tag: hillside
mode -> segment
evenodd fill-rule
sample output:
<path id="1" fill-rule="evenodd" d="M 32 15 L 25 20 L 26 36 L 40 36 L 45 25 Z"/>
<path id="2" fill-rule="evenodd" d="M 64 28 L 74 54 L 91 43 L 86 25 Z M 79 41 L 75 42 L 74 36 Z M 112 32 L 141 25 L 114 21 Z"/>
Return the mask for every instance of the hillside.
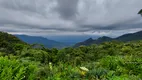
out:
<path id="1" fill-rule="evenodd" d="M 74 45 L 74 47 L 78 47 L 82 45 L 86 45 L 87 46 L 93 44 L 99 44 L 104 42 L 113 41 L 113 40 L 117 41 L 121 41 L 125 42 L 129 41 L 142 40 L 142 31 L 138 31 L 140 32 L 133 33 L 125 34 L 116 38 L 112 38 L 104 36 L 99 38 L 95 40 L 94 40 L 91 38 L 88 39 L 82 42 L 80 42 Z"/>
<path id="2" fill-rule="evenodd" d="M 142 41 L 134 41 L 132 42 L 124 42 L 126 43 L 120 42 L 108 42 L 99 45 L 83 46 L 76 48 L 74 48 L 70 47 L 58 50 L 59 49 L 35 48 L 25 46 L 24 45 L 22 49 L 19 49 L 19 45 L 16 49 L 14 49 L 15 54 L 0 51 L 0 79 L 3 80 L 12 80 L 10 79 L 17 80 L 141 80 L 142 78 L 142 63 L 141 65 L 142 59 Z M 91 37 L 88 41 L 92 41 Z M 17 44 L 14 45 L 18 45 L 18 42 Z"/>
<path id="3" fill-rule="evenodd" d="M 115 40 L 123 41 L 127 41 L 138 40 L 142 40 L 142 31 L 139 31 L 139 32 L 127 34 L 123 35 L 119 37 L 115 38 Z"/>
<path id="4" fill-rule="evenodd" d="M 20 39 L 13 35 L 9 34 L 5 32 L 0 32 L 0 52 L 6 52 L 5 56 L 6 55 L 10 53 L 15 54 L 16 53 L 15 50 L 20 49 L 21 49 L 25 46 L 30 46 L 28 44 L 20 40 Z"/>
<path id="5" fill-rule="evenodd" d="M 25 44 L 26 43 L 22 41 L 15 36 L 7 33 L 5 32 L 0 32 L 0 42 L 15 43 L 21 43 Z"/>
<path id="6" fill-rule="evenodd" d="M 92 46 L 83 46 L 75 48 L 70 47 L 62 49 L 55 49 L 57 48 L 50 49 L 43 47 L 42 48 L 38 47 L 33 47 L 23 42 L 13 35 L 1 32 L 0 35 L 1 44 L 0 49 L 0 79 L 3 80 L 12 80 L 10 79 L 17 80 L 69 80 L 120 80 L 141 80 L 142 78 L 142 63 L 141 65 L 142 59 L 142 41 L 122 42 L 117 41 L 119 42 L 112 41 L 112 42 L 109 40 L 115 40 L 113 39 L 105 36 L 97 39 L 98 40 L 92 40 L 94 39 L 90 38 L 84 42 L 84 45 L 90 45 Z M 124 35 L 117 38 L 121 39 L 119 38 L 125 39 L 122 37 L 127 37 L 127 35 Z M 91 42 L 92 43 L 98 43 L 99 45 L 91 45 Z M 137 32 L 139 33 L 135 33 L 132 35 L 137 35 L 141 33 L 142 32 Z M 111 42 L 106 42 L 102 44 L 99 44 L 100 43 L 104 41 L 109 41 Z"/>
<path id="7" fill-rule="evenodd" d="M 43 44 L 45 47 L 50 48 L 62 48 L 68 46 L 64 44 L 56 41 L 47 39 L 47 38 L 36 36 L 20 35 L 14 35 L 23 41 L 28 43 L 31 44 L 36 44 L 34 43 Z"/>

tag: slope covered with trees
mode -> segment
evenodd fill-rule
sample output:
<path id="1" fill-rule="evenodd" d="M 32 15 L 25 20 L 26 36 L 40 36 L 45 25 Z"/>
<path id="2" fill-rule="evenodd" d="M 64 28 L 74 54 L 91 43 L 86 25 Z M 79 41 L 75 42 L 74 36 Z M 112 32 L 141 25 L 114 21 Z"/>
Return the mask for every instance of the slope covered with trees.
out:
<path id="1" fill-rule="evenodd" d="M 6 48 L 0 45 L 0 49 L 5 49 L 5 51 L 0 50 L 0 79 L 3 80 L 141 80 L 142 78 L 142 41 L 124 42 L 112 41 L 99 44 L 95 44 L 88 46 L 82 46 L 75 48 L 70 47 L 59 50 L 55 48 L 49 49 L 42 46 L 40 48 L 38 47 L 33 47 L 36 45 L 29 45 L 25 43 L 20 41 L 19 39 L 15 37 L 13 41 L 12 39 L 13 39 L 12 35 L 5 33 L 1 33 L 1 35 L 6 34 L 10 36 L 11 36 L 9 39 L 11 40 L 10 43 L 12 43 L 13 44 L 8 44 L 12 48 Z M 5 41 L 7 43 L 10 41 L 6 38 L 1 41 Z M 19 41 L 20 42 L 15 43 L 15 39 Z M 8 52 L 12 50 L 11 49 L 15 52 Z M 2 39 L 5 36 L 1 36 Z"/>
<path id="2" fill-rule="evenodd" d="M 110 38 L 111 37 L 104 36 L 97 39 L 95 40 L 92 39 L 92 40 L 89 40 L 89 39 L 82 42 L 80 42 L 74 45 L 74 47 L 78 47 L 82 45 L 84 45 L 87 46 L 92 44 L 99 44 L 104 42 L 110 42 L 110 41 L 123 41 L 123 42 L 128 42 L 128 41 L 136 41 L 136 40 L 142 40 L 142 31 L 136 32 L 136 33 L 129 33 L 129 34 L 125 34 L 116 38 Z M 88 41 L 89 40 L 89 41 Z"/>
<path id="3" fill-rule="evenodd" d="M 5 32 L 0 32 L 0 51 L 2 52 L 6 52 L 6 54 L 13 53 L 13 54 L 16 53 L 15 50 L 20 49 L 21 49 L 23 45 L 28 46 L 30 46 L 28 44 L 22 41 L 16 37 L 12 35 Z"/>
<path id="4" fill-rule="evenodd" d="M 10 43 L 20 43 L 24 44 L 26 42 L 22 42 L 21 40 L 14 36 L 5 32 L 0 32 L 0 42 L 5 42 L 3 41 Z"/>

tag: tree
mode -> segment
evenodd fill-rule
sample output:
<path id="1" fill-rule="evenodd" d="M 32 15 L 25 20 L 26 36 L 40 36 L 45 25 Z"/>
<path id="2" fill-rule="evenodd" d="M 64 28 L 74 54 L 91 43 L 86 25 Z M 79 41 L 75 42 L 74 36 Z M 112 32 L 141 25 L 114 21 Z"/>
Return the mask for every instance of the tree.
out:
<path id="1" fill-rule="evenodd" d="M 137 13 L 140 14 L 142 17 L 142 9 Z"/>

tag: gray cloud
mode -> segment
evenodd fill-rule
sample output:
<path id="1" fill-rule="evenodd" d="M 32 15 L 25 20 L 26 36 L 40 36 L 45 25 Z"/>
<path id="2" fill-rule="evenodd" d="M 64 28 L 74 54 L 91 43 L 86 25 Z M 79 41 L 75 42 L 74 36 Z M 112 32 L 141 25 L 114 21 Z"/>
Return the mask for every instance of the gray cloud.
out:
<path id="1" fill-rule="evenodd" d="M 5 31 L 16 34 L 23 33 L 23 34 L 27 34 L 50 35 L 85 35 L 83 34 L 90 35 L 107 35 L 111 36 L 115 34 L 121 33 L 128 32 L 128 30 L 134 30 L 133 32 L 140 30 L 142 30 L 142 18 L 137 14 L 138 12 L 142 7 L 142 0 L 123 0 L 125 1 L 119 0 L 0 0 L 0 30 Z"/>
<path id="2" fill-rule="evenodd" d="M 75 18 L 77 14 L 78 11 L 77 10 L 79 0 L 57 0 L 57 4 L 58 2 L 57 7 L 58 8 L 56 8 L 58 12 L 62 18 L 67 20 L 70 19 L 68 20 Z"/>
<path id="3" fill-rule="evenodd" d="M 45 9 L 46 11 L 46 6 L 49 5 L 48 2 L 50 3 L 54 1 L 52 0 L 23 0 L 25 1 L 21 0 L 1 0 L 0 4 L 1 8 L 4 8 L 16 11 L 20 11 L 26 13 L 31 13 L 35 14 L 33 13 L 38 14 L 45 14 L 46 13 Z"/>

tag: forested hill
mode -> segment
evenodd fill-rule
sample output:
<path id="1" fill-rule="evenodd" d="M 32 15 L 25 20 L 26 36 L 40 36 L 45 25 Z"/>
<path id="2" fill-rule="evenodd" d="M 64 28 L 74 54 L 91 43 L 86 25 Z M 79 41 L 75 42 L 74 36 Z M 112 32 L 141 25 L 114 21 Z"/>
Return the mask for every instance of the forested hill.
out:
<path id="1" fill-rule="evenodd" d="M 142 31 L 139 31 L 139 32 L 127 34 L 123 35 L 119 37 L 115 38 L 115 40 L 124 41 L 129 41 L 138 40 L 142 40 Z"/>
<path id="2" fill-rule="evenodd" d="M 14 43 L 19 43 L 26 44 L 26 43 L 20 40 L 20 39 L 13 35 L 9 34 L 5 32 L 0 32 L 0 43 L 5 42 L 13 44 Z"/>
<path id="3" fill-rule="evenodd" d="M 30 45 L 20 40 L 20 39 L 13 35 L 9 34 L 5 32 L 0 32 L 0 52 L 4 52 L 7 53 L 3 55 L 6 55 L 10 53 L 16 54 L 16 50 L 20 49 L 21 47 L 21 49 L 25 46 L 30 46 Z"/>
<path id="4" fill-rule="evenodd" d="M 142 31 L 138 31 L 140 32 L 133 33 L 125 34 L 116 38 L 112 38 L 105 36 L 99 38 L 95 40 L 94 40 L 91 38 L 88 39 L 83 42 L 80 42 L 74 45 L 74 47 L 78 47 L 82 45 L 83 45 L 87 46 L 93 44 L 99 44 L 104 42 L 113 41 L 113 40 L 117 41 L 121 41 L 125 42 L 129 41 L 142 40 Z"/>
<path id="5" fill-rule="evenodd" d="M 61 49 L 57 49 L 55 48 L 49 49 L 42 46 L 40 47 L 33 47 L 36 45 L 29 45 L 23 42 L 16 37 L 12 35 L 6 33 L 0 32 L 0 80 L 53 80 L 141 80 L 142 78 L 142 41 L 124 42 L 119 42 L 115 41 L 111 42 L 106 42 L 102 44 L 96 45 L 96 44 L 89 46 L 82 46 L 75 48 L 70 47 Z M 98 41 L 111 39 L 107 37 L 103 37 L 98 39 Z M 91 38 L 86 41 L 86 43 L 88 43 L 93 41 L 95 41 Z"/>

